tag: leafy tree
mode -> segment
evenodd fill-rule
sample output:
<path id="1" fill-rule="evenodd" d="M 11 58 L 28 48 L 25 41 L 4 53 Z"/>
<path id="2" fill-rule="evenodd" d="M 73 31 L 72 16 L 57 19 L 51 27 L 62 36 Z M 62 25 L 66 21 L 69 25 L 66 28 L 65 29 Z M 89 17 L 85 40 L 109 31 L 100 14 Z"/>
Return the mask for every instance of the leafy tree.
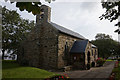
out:
<path id="1" fill-rule="evenodd" d="M 95 36 L 96 40 L 94 40 L 90 41 L 98 47 L 98 52 L 100 57 L 106 58 L 110 56 L 111 56 L 112 52 L 114 55 L 120 55 L 120 51 L 119 53 L 120 47 L 117 46 L 120 46 L 117 41 L 113 40 L 109 35 L 103 34 L 98 34 Z"/>
<path id="2" fill-rule="evenodd" d="M 24 11 L 25 10 L 29 12 L 33 12 L 31 13 L 35 15 L 38 14 L 43 10 L 39 7 L 43 4 L 38 0 L 38 2 L 18 2 L 18 0 L 10 0 L 11 4 L 12 3 L 16 2 L 16 7 L 18 7 L 20 11 Z M 51 3 L 51 1 L 56 1 L 54 0 L 44 0 L 47 2 Z M 9 0 L 4 0 L 7 1 Z"/>
<path id="3" fill-rule="evenodd" d="M 118 19 L 120 16 L 120 1 L 118 0 L 109 0 L 105 1 L 103 0 L 102 3 L 102 7 L 107 10 L 106 11 L 103 15 L 102 13 L 102 16 L 100 16 L 101 21 L 103 19 L 107 19 L 111 21 L 109 22 L 111 22 Z M 119 26 L 120 28 L 120 23 L 119 21 L 116 25 L 115 23 L 115 26 Z M 117 32 L 119 34 L 120 34 L 120 30 L 118 29 L 114 31 Z"/>
<path id="4" fill-rule="evenodd" d="M 8 51 L 8 54 L 11 50 L 13 54 L 17 53 L 17 50 L 19 46 L 21 41 L 25 39 L 27 34 L 31 31 L 32 27 L 33 27 L 35 26 L 34 21 L 30 21 L 28 20 L 22 19 L 18 13 L 16 11 L 12 10 L 13 11 L 6 9 L 6 7 L 3 7 L 2 10 L 2 54 L 3 52 L 2 57 L 3 60 L 4 56 L 5 51 Z"/>
<path id="5" fill-rule="evenodd" d="M 95 38 L 96 39 L 111 39 L 111 36 L 109 35 L 104 34 L 100 33 L 96 35 Z"/>

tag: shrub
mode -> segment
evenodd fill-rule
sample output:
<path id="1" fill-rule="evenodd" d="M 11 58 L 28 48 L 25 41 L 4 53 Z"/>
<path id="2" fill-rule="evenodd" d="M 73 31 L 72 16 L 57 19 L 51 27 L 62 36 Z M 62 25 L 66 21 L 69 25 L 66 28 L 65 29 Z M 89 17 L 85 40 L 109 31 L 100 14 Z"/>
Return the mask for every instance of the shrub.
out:
<path id="1" fill-rule="evenodd" d="M 98 58 L 96 61 L 96 62 L 99 66 L 103 66 L 104 62 L 105 64 L 105 59 L 101 58 Z"/>
<path id="2" fill-rule="evenodd" d="M 44 79 L 45 80 L 68 80 L 69 76 L 68 78 L 67 74 L 63 74 L 65 75 L 57 75 L 53 77 Z"/>

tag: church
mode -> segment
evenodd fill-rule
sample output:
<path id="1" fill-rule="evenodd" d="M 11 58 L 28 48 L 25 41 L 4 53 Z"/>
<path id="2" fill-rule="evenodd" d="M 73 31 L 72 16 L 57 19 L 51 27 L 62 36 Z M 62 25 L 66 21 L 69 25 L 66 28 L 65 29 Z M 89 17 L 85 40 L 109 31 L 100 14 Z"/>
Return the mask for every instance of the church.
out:
<path id="1" fill-rule="evenodd" d="M 65 28 L 57 24 L 50 21 L 51 15 L 51 9 L 49 6 L 43 5 L 41 7 L 42 11 L 40 14 L 36 15 L 36 25 L 32 30 L 25 40 L 21 43 L 21 46 L 19 50 L 18 57 L 18 62 L 23 65 L 26 65 L 40 68 L 49 70 L 53 69 L 58 70 L 56 69 L 60 69 L 66 66 L 71 66 L 76 69 L 87 69 L 87 66 L 93 64 L 94 64 L 95 67 L 95 61 L 98 57 L 98 51 L 96 46 L 92 44 L 91 43 L 90 41 L 78 33 L 75 32 Z"/>

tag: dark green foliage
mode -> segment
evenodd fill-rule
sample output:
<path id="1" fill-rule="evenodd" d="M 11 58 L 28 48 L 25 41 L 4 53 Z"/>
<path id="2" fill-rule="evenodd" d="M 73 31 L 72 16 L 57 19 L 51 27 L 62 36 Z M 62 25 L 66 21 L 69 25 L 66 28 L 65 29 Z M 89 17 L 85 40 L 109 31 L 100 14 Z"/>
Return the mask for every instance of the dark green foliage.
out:
<path id="1" fill-rule="evenodd" d="M 106 9 L 106 12 L 104 14 L 102 14 L 102 16 L 99 17 L 101 21 L 102 19 L 107 19 L 110 20 L 111 23 L 112 21 L 117 20 L 120 15 L 120 1 L 117 0 L 117 1 L 114 1 L 114 0 L 110 2 L 110 1 L 102 2 L 102 7 Z M 120 22 L 117 23 L 117 24 L 115 24 L 115 26 L 119 26 L 120 27 Z M 119 31 L 117 31 L 118 34 L 120 34 L 120 30 Z M 116 31 L 115 32 L 116 32 Z"/>
<path id="2" fill-rule="evenodd" d="M 35 25 L 34 22 L 35 21 L 31 21 L 27 20 L 21 18 L 19 14 L 15 11 L 13 10 L 14 11 L 9 10 L 4 7 L 3 6 L 2 13 L 2 49 L 3 55 L 4 57 L 4 53 L 7 49 L 9 53 L 11 50 L 13 54 L 16 54 L 17 52 L 17 48 L 18 50 L 21 41 L 25 39 L 27 35 Z"/>
<path id="3" fill-rule="evenodd" d="M 118 66 L 119 67 L 115 67 L 112 71 L 114 74 L 115 72 L 115 80 L 120 80 L 120 61 L 117 62 Z M 115 65 L 116 65 L 116 64 L 115 63 Z"/>
<path id="4" fill-rule="evenodd" d="M 109 35 L 101 34 L 97 34 L 95 38 L 97 39 L 95 40 L 90 41 L 99 48 L 98 49 L 99 57 L 103 57 L 106 58 L 112 55 L 112 52 L 114 55 L 118 55 L 116 54 L 120 55 L 120 51 L 119 53 L 120 48 L 120 44 L 118 44 L 118 42 L 112 39 Z"/>
<path id="5" fill-rule="evenodd" d="M 3 60 L 2 63 L 2 69 L 10 69 L 19 67 L 21 65 L 17 64 L 18 63 L 14 60 Z M 13 64 L 15 65 L 11 65 L 11 63 Z"/>
<path id="6" fill-rule="evenodd" d="M 118 16 L 120 16 L 120 1 L 118 2 L 102 2 L 102 7 L 106 9 L 105 15 L 104 13 L 100 18 L 101 19 L 105 18 L 106 19 L 110 20 L 111 23 L 112 21 L 118 19 Z M 116 8 L 117 6 L 118 8 L 119 9 Z"/>
<path id="7" fill-rule="evenodd" d="M 29 12 L 33 12 L 31 13 L 35 15 L 40 13 L 40 10 L 41 2 L 17 2 L 16 4 L 16 8 L 17 7 L 21 10 L 19 11 L 24 11 L 25 10 Z"/>
<path id="8" fill-rule="evenodd" d="M 101 39 L 111 39 L 111 36 L 109 35 L 104 34 L 100 33 L 101 34 L 97 34 L 95 37 L 96 40 Z"/>
<path id="9" fill-rule="evenodd" d="M 41 7 L 39 7 L 43 4 L 42 3 L 38 1 L 40 0 L 37 1 L 39 2 L 20 2 L 17 0 L 10 0 L 11 4 L 12 3 L 16 2 L 16 7 L 18 7 L 20 11 L 24 11 L 25 10 L 29 12 L 32 12 L 33 15 L 40 14 L 41 10 Z M 54 0 L 44 0 L 47 2 L 51 3 L 51 1 L 56 1 Z M 4 0 L 7 1 L 9 0 Z"/>
<path id="10" fill-rule="evenodd" d="M 103 66 L 103 65 L 105 62 L 106 61 L 102 58 L 98 58 L 96 61 L 96 62 L 99 66 Z"/>

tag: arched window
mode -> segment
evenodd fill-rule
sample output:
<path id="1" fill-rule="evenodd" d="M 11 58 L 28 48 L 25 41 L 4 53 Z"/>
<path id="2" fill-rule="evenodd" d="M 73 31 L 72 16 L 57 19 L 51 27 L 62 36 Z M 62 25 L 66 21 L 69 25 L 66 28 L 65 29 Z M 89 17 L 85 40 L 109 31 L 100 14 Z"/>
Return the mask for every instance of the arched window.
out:
<path id="1" fill-rule="evenodd" d="M 94 57 L 96 59 L 97 52 L 95 48 L 95 52 Z"/>
<path id="2" fill-rule="evenodd" d="M 69 54 L 68 53 L 68 43 L 66 41 L 65 46 L 65 55 Z"/>
<path id="3" fill-rule="evenodd" d="M 96 48 L 95 50 L 95 56 L 96 54 Z"/>
<path id="4" fill-rule="evenodd" d="M 92 50 L 92 57 L 93 55 L 93 48 Z"/>

